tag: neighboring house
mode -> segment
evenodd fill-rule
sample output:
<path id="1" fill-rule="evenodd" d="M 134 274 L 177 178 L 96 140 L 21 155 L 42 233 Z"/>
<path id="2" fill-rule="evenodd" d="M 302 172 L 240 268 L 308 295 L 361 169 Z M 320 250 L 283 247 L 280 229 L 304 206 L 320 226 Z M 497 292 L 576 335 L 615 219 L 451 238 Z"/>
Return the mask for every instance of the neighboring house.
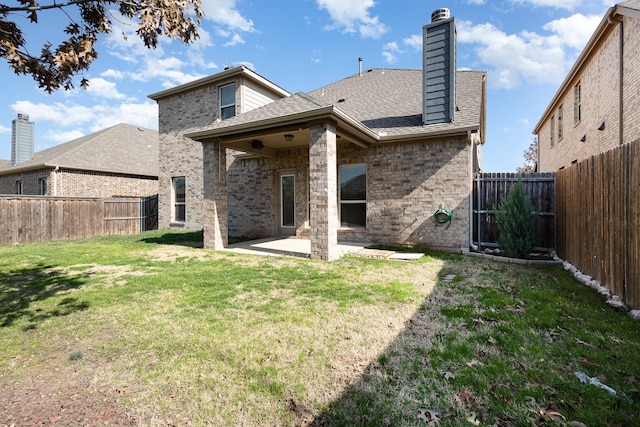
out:
<path id="1" fill-rule="evenodd" d="M 42 195 L 64 197 L 95 197 L 99 198 L 122 197 L 144 197 L 158 194 L 158 135 L 156 131 L 126 124 L 120 124 L 51 148 L 32 154 L 20 155 L 20 153 L 33 153 L 33 145 L 30 149 L 26 146 L 34 142 L 20 133 L 25 130 L 27 137 L 30 131 L 28 117 L 20 115 L 14 123 L 14 133 L 12 139 L 12 161 L 0 160 L 0 194 Z"/>
<path id="2" fill-rule="evenodd" d="M 532 132 L 538 136 L 538 172 L 552 172 L 564 168 L 597 154 L 634 140 L 640 138 L 640 0 L 628 0 L 620 3 L 609 9 Z"/>
<path id="3" fill-rule="evenodd" d="M 160 151 L 163 162 L 170 157 L 160 176 L 160 216 L 171 220 L 161 222 L 160 228 L 176 224 L 205 229 L 205 248 L 219 249 L 226 246 L 228 235 L 258 237 L 293 235 L 311 238 L 311 258 L 332 260 L 338 257 L 337 240 L 420 245 L 457 251 L 469 249 L 472 183 L 478 169 L 485 128 L 486 76 L 484 72 L 456 71 L 455 50 L 455 20 L 440 9 L 432 14 L 433 22 L 424 27 L 423 70 L 371 69 L 308 93 L 279 94 L 283 98 L 219 121 L 210 115 L 220 109 L 216 92 L 227 73 L 244 75 L 253 73 L 241 67 L 210 77 L 208 87 L 198 83 L 198 94 L 189 84 L 149 96 L 158 101 L 160 113 Z M 171 179 L 175 183 L 190 170 L 203 175 L 186 177 L 186 198 L 183 188 L 175 186 L 170 199 Z M 451 221 L 437 222 L 433 215 L 440 209 L 451 214 Z M 209 122 L 195 126 L 194 118 L 209 115 Z M 236 102 L 242 99 L 243 83 L 238 81 Z M 186 137 L 200 142 L 199 151 Z M 190 180 L 197 180 L 196 188 L 192 192 Z"/>

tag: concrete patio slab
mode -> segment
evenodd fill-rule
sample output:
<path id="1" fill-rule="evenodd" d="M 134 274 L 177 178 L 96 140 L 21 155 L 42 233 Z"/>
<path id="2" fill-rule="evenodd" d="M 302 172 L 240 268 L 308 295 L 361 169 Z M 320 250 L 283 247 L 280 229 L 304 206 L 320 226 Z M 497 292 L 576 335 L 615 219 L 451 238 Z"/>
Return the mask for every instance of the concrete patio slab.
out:
<path id="1" fill-rule="evenodd" d="M 231 252 L 267 256 L 291 256 L 309 258 L 311 251 L 311 244 L 309 239 L 293 237 L 274 237 L 254 240 L 229 245 L 225 250 Z M 364 249 L 368 245 L 363 243 L 345 242 L 338 242 L 338 249 L 341 256 L 349 253 L 358 252 Z"/>

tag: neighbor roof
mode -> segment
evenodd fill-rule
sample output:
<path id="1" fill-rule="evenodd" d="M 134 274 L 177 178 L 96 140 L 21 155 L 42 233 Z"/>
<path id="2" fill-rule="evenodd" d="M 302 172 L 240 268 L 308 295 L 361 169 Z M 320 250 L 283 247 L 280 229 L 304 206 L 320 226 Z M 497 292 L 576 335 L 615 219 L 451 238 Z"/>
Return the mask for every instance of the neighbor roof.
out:
<path id="1" fill-rule="evenodd" d="M 9 160 L 0 160 L 0 175 L 6 175 L 29 170 L 56 167 L 71 169 L 156 177 L 158 176 L 158 131 L 126 124 L 119 124 L 114 126 L 56 146 L 35 153 L 33 159 L 12 167 Z"/>
<path id="2" fill-rule="evenodd" d="M 203 139 L 263 126 L 274 126 L 297 120 L 309 119 L 328 114 L 334 114 L 355 126 L 374 140 L 381 141 L 405 138 L 409 135 L 420 136 L 438 135 L 463 132 L 467 130 L 479 130 L 484 134 L 485 73 L 477 71 L 457 71 L 456 87 L 457 108 L 454 122 L 422 126 L 422 70 L 372 69 L 361 74 L 357 74 L 307 93 L 298 93 L 290 97 L 281 99 L 256 109 L 219 122 L 186 136 Z"/>

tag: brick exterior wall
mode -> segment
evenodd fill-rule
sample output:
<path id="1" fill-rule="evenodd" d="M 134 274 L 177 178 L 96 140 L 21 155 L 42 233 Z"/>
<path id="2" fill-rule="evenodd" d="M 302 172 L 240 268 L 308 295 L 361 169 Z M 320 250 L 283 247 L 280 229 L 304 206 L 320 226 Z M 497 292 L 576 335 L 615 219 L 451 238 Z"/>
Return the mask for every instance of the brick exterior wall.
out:
<path id="1" fill-rule="evenodd" d="M 23 195 L 40 195 L 40 179 L 47 179 L 47 195 L 51 195 L 51 185 L 52 185 L 50 177 L 51 173 L 51 169 L 42 169 L 40 170 L 21 172 L 9 175 L 4 175 L 0 176 L 0 194 L 16 194 L 16 181 L 21 181 L 23 186 Z"/>
<path id="2" fill-rule="evenodd" d="M 244 112 L 246 107 L 243 101 L 242 88 L 246 79 L 236 76 L 184 91 L 158 100 L 159 112 L 159 190 L 158 194 L 159 212 L 159 229 L 174 227 L 189 229 L 202 229 L 204 221 L 205 211 L 203 204 L 203 148 L 202 143 L 194 141 L 182 135 L 213 124 L 219 117 L 219 87 L 234 83 L 236 84 L 236 113 Z M 172 178 L 184 176 L 186 184 L 186 205 L 185 223 L 172 222 Z M 266 102 L 270 99 L 276 99 L 273 95 L 265 95 L 257 101 Z"/>
<path id="3" fill-rule="evenodd" d="M 15 194 L 16 181 L 21 180 L 23 184 L 23 195 L 40 195 L 40 179 L 47 179 L 47 191 L 46 195 L 64 197 L 88 197 L 99 198 L 122 197 L 145 197 L 157 194 L 158 190 L 158 179 L 148 177 L 64 169 L 60 169 L 56 172 L 52 169 L 43 169 L 21 173 L 0 176 L 0 194 Z"/>
<path id="4" fill-rule="evenodd" d="M 628 142 L 640 137 L 640 70 L 638 66 L 640 59 L 640 20 L 624 17 L 622 26 L 618 23 L 606 34 L 591 56 L 569 85 L 565 92 L 561 94 L 560 99 L 553 112 L 555 133 L 553 147 L 550 142 L 551 118 L 547 119 L 542 125 L 539 132 L 539 172 L 553 172 L 617 146 L 622 142 Z M 621 28 L 624 28 L 623 97 L 624 102 L 623 119 L 623 134 L 620 138 L 619 77 L 620 52 L 619 41 Z M 581 87 L 582 118 L 578 124 L 574 123 L 574 88 L 579 82 Z M 558 139 L 558 106 L 563 104 L 563 137 Z M 598 129 L 604 121 L 606 127 L 602 131 Z M 580 141 L 584 136 L 586 141 Z"/>
<path id="5" fill-rule="evenodd" d="M 457 250 L 469 247 L 470 199 L 472 184 L 472 147 L 465 138 L 395 144 L 383 144 L 366 149 L 344 143 L 337 143 L 337 165 L 365 164 L 367 169 L 367 229 L 338 229 L 339 240 L 419 245 L 448 250 Z M 276 153 L 275 159 L 260 158 L 236 159 L 231 162 L 228 173 L 229 236 L 267 237 L 276 234 L 279 217 L 276 201 L 278 172 L 284 170 L 296 172 L 296 227 L 298 236 L 309 236 L 307 183 L 309 167 L 309 149 L 305 147 Z M 440 206 L 452 210 L 452 224 L 438 224 L 432 216 Z"/>

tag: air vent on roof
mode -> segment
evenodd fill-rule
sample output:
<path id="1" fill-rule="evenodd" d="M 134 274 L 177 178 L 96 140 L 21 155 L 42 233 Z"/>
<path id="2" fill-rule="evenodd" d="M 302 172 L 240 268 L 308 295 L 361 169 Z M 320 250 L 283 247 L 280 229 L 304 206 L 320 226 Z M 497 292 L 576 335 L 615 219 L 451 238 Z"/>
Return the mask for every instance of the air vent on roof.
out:
<path id="1" fill-rule="evenodd" d="M 450 18 L 450 10 L 447 8 L 441 8 L 434 11 L 431 16 L 431 23 L 436 22 L 441 20 L 445 20 Z"/>

